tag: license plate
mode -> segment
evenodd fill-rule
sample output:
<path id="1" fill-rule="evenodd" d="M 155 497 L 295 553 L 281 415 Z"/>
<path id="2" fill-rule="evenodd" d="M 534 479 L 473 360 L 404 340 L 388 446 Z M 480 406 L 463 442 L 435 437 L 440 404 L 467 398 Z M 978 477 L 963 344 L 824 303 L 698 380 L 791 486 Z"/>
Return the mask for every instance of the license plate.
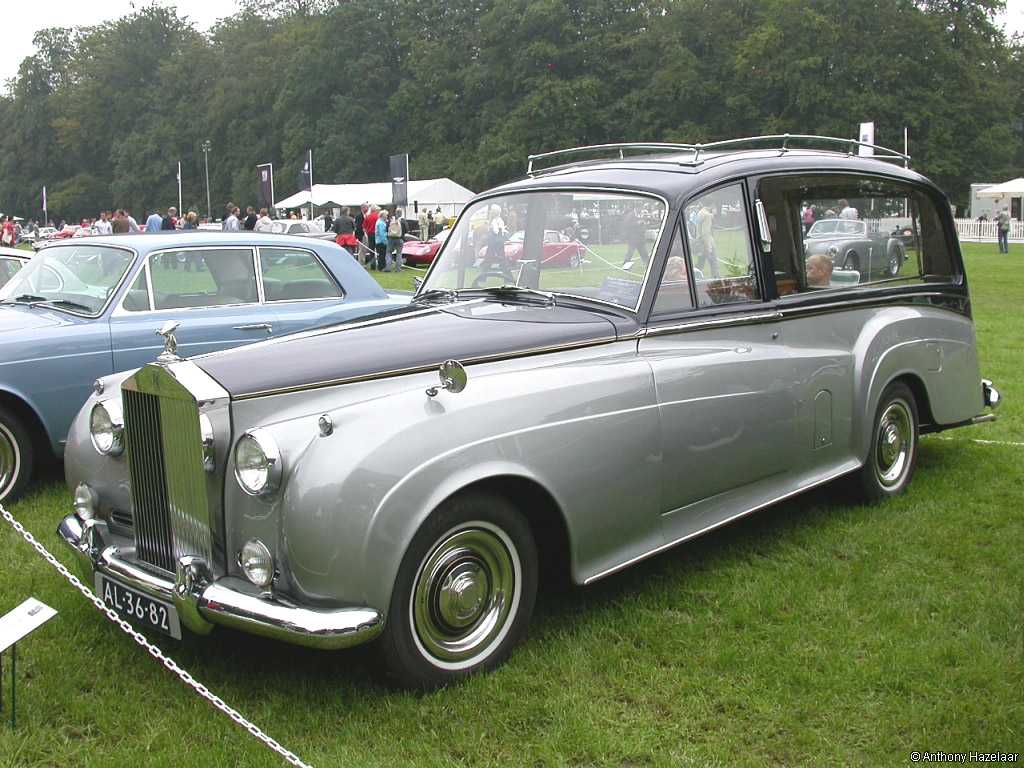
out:
<path id="1" fill-rule="evenodd" d="M 123 585 L 101 574 L 95 574 L 96 592 L 104 603 L 126 618 L 133 622 L 180 640 L 182 635 L 176 610 L 173 605 L 156 599 Z"/>

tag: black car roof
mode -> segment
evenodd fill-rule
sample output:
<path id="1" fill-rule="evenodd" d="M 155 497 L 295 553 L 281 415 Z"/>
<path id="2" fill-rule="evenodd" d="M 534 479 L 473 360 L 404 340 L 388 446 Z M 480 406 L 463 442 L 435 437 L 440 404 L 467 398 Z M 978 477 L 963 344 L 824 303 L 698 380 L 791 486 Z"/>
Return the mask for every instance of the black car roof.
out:
<path id="1" fill-rule="evenodd" d="M 483 193 L 480 197 L 523 190 L 562 187 L 617 188 L 651 193 L 675 202 L 697 190 L 739 177 L 798 172 L 864 173 L 887 176 L 935 188 L 931 182 L 918 173 L 895 163 L 860 156 L 828 151 L 796 149 L 783 152 L 777 149 L 755 149 L 703 154 L 700 163 L 694 163 L 692 154 L 662 154 L 589 161 L 560 166 L 500 186 Z"/>

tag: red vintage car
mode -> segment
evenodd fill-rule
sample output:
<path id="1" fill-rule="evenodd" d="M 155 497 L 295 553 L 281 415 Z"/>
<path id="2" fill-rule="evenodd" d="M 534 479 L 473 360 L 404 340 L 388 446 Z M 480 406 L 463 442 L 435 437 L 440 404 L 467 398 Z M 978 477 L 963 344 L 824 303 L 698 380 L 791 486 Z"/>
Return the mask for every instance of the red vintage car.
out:
<path id="1" fill-rule="evenodd" d="M 451 230 L 446 228 L 427 240 L 415 240 L 404 242 L 402 249 L 402 255 L 405 262 L 411 264 L 430 264 L 433 260 Z"/>
<path id="2" fill-rule="evenodd" d="M 541 265 L 542 268 L 551 267 L 578 267 L 582 262 L 586 246 L 582 243 L 557 230 L 544 230 Z M 510 235 L 504 244 L 505 258 L 511 262 L 519 262 L 523 252 L 524 232 L 520 230 Z M 486 246 L 479 251 L 479 257 L 485 258 Z"/>

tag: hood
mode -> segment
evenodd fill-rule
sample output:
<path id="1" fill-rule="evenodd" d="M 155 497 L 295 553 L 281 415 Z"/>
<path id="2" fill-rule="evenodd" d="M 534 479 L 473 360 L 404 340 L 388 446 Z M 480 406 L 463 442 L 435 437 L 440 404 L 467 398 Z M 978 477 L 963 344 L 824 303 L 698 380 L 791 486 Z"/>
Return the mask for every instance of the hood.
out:
<path id="1" fill-rule="evenodd" d="M 192 359 L 236 398 L 319 385 L 327 385 L 393 373 L 407 373 L 434 369 L 448 358 L 466 363 L 556 348 L 616 339 L 614 324 L 600 314 L 577 308 L 520 303 L 506 303 L 493 299 L 478 299 L 440 306 L 416 304 L 375 317 L 283 337 Z"/>
<path id="2" fill-rule="evenodd" d="M 31 307 L 20 305 L 1 305 L 0 310 L 0 334 L 13 331 L 31 331 L 69 323 L 68 319 L 53 311 L 40 307 Z"/>

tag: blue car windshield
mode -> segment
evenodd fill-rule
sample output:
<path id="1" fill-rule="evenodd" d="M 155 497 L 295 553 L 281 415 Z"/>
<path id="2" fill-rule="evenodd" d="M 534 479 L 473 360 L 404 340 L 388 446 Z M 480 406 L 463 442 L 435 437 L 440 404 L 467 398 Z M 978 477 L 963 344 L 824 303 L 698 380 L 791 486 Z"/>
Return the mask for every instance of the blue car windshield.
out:
<path id="1" fill-rule="evenodd" d="M 79 314 L 98 315 L 133 260 L 135 255 L 129 251 L 107 246 L 70 244 L 50 246 L 40 251 L 0 289 L 0 302 L 45 302 L 55 308 Z"/>

